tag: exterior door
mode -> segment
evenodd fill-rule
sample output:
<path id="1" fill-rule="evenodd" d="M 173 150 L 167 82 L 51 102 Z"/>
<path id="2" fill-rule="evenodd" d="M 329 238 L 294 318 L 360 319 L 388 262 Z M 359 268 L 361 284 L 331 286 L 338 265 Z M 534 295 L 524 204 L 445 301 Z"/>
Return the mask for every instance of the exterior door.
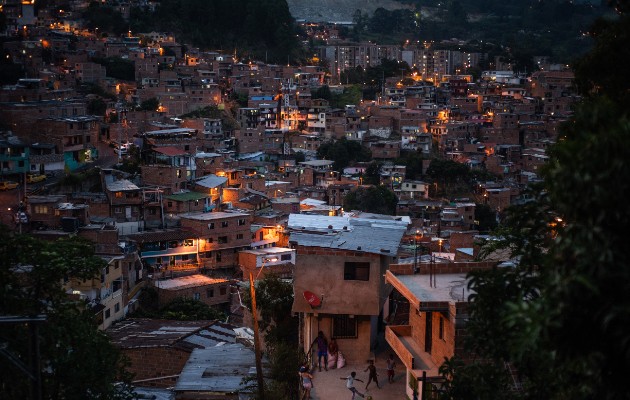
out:
<path id="1" fill-rule="evenodd" d="M 432 350 L 432 321 L 433 319 L 432 312 L 426 312 L 425 315 L 426 315 L 425 334 L 425 351 L 430 354 Z"/>

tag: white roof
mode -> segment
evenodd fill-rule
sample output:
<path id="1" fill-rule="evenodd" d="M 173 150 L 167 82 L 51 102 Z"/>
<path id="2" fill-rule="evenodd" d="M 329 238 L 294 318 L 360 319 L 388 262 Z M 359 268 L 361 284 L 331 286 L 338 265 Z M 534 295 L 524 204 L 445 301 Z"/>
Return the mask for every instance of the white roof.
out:
<path id="1" fill-rule="evenodd" d="M 195 220 L 203 221 L 207 221 L 224 218 L 235 217 L 241 216 L 246 217 L 250 215 L 246 213 L 236 212 L 192 212 L 190 213 L 180 214 L 180 218 Z"/>
<path id="2" fill-rule="evenodd" d="M 205 176 L 195 182 L 197 185 L 208 188 L 214 188 L 219 186 L 227 182 L 227 178 L 223 177 L 216 176 L 216 175 L 211 174 L 206 176 Z"/>
<path id="3" fill-rule="evenodd" d="M 192 275 L 183 277 L 169 279 L 160 281 L 156 281 L 154 284 L 157 288 L 167 290 L 178 290 L 191 287 L 195 287 L 214 284 L 218 283 L 227 282 L 227 279 L 213 279 L 208 277 L 204 275 Z"/>

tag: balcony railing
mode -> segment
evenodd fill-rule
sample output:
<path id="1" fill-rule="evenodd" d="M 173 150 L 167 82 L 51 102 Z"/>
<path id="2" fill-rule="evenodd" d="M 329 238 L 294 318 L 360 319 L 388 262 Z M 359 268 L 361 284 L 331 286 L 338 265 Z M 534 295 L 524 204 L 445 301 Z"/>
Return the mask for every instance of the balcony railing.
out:
<path id="1" fill-rule="evenodd" d="M 430 354 L 423 351 L 420 345 L 412 335 L 412 326 L 408 325 L 399 325 L 397 326 L 387 326 L 385 334 L 386 340 L 393 350 L 396 352 L 403 363 L 409 370 L 415 370 L 419 372 L 426 371 L 428 376 L 439 376 L 438 367 L 431 358 Z"/>

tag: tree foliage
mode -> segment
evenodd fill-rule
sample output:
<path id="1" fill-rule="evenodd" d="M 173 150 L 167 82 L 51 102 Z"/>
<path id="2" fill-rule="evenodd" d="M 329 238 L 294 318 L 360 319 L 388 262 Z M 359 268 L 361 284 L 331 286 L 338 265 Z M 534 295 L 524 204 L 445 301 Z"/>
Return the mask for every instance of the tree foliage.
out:
<path id="1" fill-rule="evenodd" d="M 118 57 L 99 58 L 91 58 L 94 62 L 104 66 L 106 69 L 106 76 L 109 77 L 127 81 L 135 81 L 135 63 L 132 61 Z"/>
<path id="2" fill-rule="evenodd" d="M 154 97 L 146 100 L 142 101 L 139 107 L 139 110 L 144 111 L 155 111 L 158 109 L 159 105 L 160 104 L 158 99 Z"/>
<path id="3" fill-rule="evenodd" d="M 298 349 L 298 319 L 292 316 L 291 311 L 294 296 L 292 283 L 286 280 L 281 279 L 278 275 L 270 273 L 256 283 L 256 298 L 257 308 L 260 318 L 260 325 L 265 334 L 265 342 L 270 362 L 270 378 L 266 383 L 266 392 L 268 397 L 275 398 L 297 398 L 299 385 L 297 371 L 304 360 Z M 243 297 L 244 302 L 251 310 L 251 297 L 248 290 Z"/>
<path id="4" fill-rule="evenodd" d="M 519 262 L 516 267 L 473 273 L 471 285 L 476 294 L 471 300 L 468 350 L 476 355 L 475 362 L 463 365 L 452 359 L 443 371 L 450 379 L 448 398 L 478 399 L 483 398 L 511 398 L 505 383 L 505 361 L 514 365 L 524 385 L 517 397 L 531 399 L 627 399 L 630 388 L 625 372 L 630 370 L 630 300 L 627 295 L 630 290 L 630 266 L 624 250 L 626 239 L 625 227 L 630 223 L 630 208 L 627 203 L 630 187 L 618 179 L 630 175 L 630 119 L 628 115 L 628 91 L 623 88 L 624 77 L 620 70 L 603 70 L 601 75 L 582 75 L 594 71 L 600 57 L 626 60 L 630 55 L 628 46 L 619 46 L 618 38 L 625 36 L 630 28 L 624 15 L 618 20 L 597 28 L 595 51 L 578 64 L 576 72 L 586 99 L 576 108 L 574 116 L 561 127 L 561 140 L 550 149 L 550 160 L 543 170 L 544 181 L 531 202 L 508 210 L 506 224 L 500 229 L 500 239 L 491 246 L 509 249 Z M 473 384 L 475 380 L 492 385 L 494 394 L 488 395 L 481 386 Z M 482 371 L 489 371 L 496 379 L 484 382 Z"/>
<path id="5" fill-rule="evenodd" d="M 330 141 L 322 143 L 318 149 L 317 154 L 318 158 L 326 159 L 334 161 L 333 168 L 336 171 L 341 171 L 348 166 L 356 162 L 366 162 L 371 160 L 371 151 L 356 141 L 347 140 L 345 137 L 336 141 Z"/>
<path id="6" fill-rule="evenodd" d="M 378 185 L 380 186 L 360 187 L 348 193 L 344 199 L 344 209 L 349 210 L 358 210 L 366 212 L 390 215 L 395 215 L 398 200 L 394 192 L 384 185 Z"/>
<path id="7" fill-rule="evenodd" d="M 430 164 L 426 172 L 432 181 L 432 183 L 438 183 L 438 193 L 442 194 L 447 197 L 458 185 L 467 185 L 470 181 L 471 172 L 469 167 L 467 165 L 450 160 L 437 159 L 433 159 Z"/>
<path id="8" fill-rule="evenodd" d="M 120 35 L 128 31 L 128 25 L 125 21 L 121 13 L 109 5 L 103 4 L 99 2 L 91 2 L 82 15 L 86 22 L 86 27 L 92 29 L 99 28 L 100 32 L 109 32 L 116 35 Z"/>
<path id="9" fill-rule="evenodd" d="M 94 245 L 86 240 L 74 237 L 50 241 L 42 241 L 26 235 L 13 236 L 2 229 L 0 238 L 0 314 L 21 316 L 46 315 L 47 322 L 39 326 L 40 357 L 43 398 L 86 399 L 106 399 L 129 398 L 130 390 L 126 384 L 116 385 L 116 381 L 127 382 L 131 379 L 125 371 L 122 356 L 105 335 L 96 328 L 93 315 L 82 302 L 73 302 L 68 298 L 61 284 L 65 278 L 89 279 L 98 278 L 105 261 L 94 255 Z M 0 398 L 29 398 L 30 381 L 20 370 L 10 363 L 3 361 L 0 365 Z M 26 325 L 0 325 L 0 334 L 7 350 L 22 360 L 28 360 L 31 333 Z"/>
<path id="10" fill-rule="evenodd" d="M 401 150 L 400 156 L 394 162 L 395 165 L 403 165 L 406 167 L 405 172 L 405 179 L 416 180 L 422 178 L 423 174 L 422 175 L 423 168 L 422 161 L 424 160 L 424 156 L 421 151 Z"/>
<path id="11" fill-rule="evenodd" d="M 223 49 L 231 52 L 236 50 L 239 57 L 254 58 L 271 62 L 287 62 L 287 55 L 294 61 L 303 56 L 298 38 L 299 33 L 285 0 L 245 0 L 237 2 L 230 0 L 162 0 L 154 13 L 147 8 L 140 8 L 131 13 L 132 29 L 144 31 L 156 30 L 173 32 L 177 38 L 205 49 Z"/>

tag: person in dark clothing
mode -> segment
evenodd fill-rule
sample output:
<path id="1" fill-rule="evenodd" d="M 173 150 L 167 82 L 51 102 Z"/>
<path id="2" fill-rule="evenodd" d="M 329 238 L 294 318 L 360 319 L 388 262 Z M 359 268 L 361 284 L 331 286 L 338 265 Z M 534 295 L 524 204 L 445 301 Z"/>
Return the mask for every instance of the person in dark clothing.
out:
<path id="1" fill-rule="evenodd" d="M 380 387 L 378 381 L 378 376 L 375 365 L 373 360 L 369 360 L 369 362 L 368 367 L 363 371 L 365 372 L 369 371 L 369 374 L 368 381 L 365 388 L 367 391 L 369 384 L 373 381 L 374 381 L 379 389 L 380 389 Z"/>
<path id="2" fill-rule="evenodd" d="M 321 369 L 322 357 L 324 360 L 324 365 L 326 372 L 328 369 L 328 344 L 327 340 L 324 335 L 323 331 L 319 331 L 316 339 L 314 340 L 313 345 L 317 342 L 318 360 L 318 365 L 320 373 Z"/>

